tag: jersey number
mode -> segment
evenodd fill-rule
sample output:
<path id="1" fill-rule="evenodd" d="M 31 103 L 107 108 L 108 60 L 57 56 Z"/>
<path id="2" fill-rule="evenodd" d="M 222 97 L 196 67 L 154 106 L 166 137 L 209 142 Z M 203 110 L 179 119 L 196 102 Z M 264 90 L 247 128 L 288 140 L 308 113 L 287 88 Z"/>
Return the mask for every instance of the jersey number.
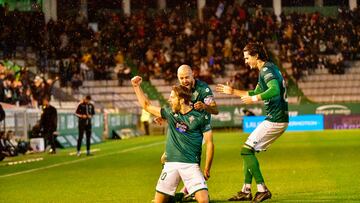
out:
<path id="1" fill-rule="evenodd" d="M 287 91 L 286 87 L 285 80 L 282 80 L 282 84 L 284 89 L 284 92 L 283 97 L 284 101 L 288 102 L 287 95 Z"/>

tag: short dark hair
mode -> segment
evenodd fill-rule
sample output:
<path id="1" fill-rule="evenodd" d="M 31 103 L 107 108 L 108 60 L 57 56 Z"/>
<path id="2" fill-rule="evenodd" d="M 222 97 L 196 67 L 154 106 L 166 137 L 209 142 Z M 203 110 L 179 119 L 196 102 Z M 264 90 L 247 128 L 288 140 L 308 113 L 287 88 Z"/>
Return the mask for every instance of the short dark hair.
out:
<path id="1" fill-rule="evenodd" d="M 88 95 L 84 98 L 87 100 L 91 100 L 91 96 L 89 95 Z"/>
<path id="2" fill-rule="evenodd" d="M 262 60 L 263 61 L 268 61 L 269 59 L 267 52 L 263 44 L 261 43 L 256 42 L 252 42 L 250 43 L 249 43 L 244 47 L 243 52 L 249 52 L 249 55 L 254 56 L 258 54 L 258 59 Z"/>
<path id="3" fill-rule="evenodd" d="M 47 95 L 46 95 L 41 99 L 44 100 L 50 101 L 50 99 L 51 97 Z"/>
<path id="4" fill-rule="evenodd" d="M 180 85 L 174 85 L 172 89 L 178 97 L 184 99 L 184 103 L 188 105 L 190 104 L 192 96 L 192 92 L 191 89 L 188 88 L 184 86 Z"/>

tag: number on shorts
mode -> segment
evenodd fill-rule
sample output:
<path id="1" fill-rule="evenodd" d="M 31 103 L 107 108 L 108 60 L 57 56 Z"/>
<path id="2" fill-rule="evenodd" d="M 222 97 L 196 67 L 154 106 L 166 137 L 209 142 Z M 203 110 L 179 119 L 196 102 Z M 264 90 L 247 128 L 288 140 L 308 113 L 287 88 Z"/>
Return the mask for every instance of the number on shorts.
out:
<path id="1" fill-rule="evenodd" d="M 161 176 L 161 180 L 164 180 L 166 178 L 167 174 L 165 171 Z"/>

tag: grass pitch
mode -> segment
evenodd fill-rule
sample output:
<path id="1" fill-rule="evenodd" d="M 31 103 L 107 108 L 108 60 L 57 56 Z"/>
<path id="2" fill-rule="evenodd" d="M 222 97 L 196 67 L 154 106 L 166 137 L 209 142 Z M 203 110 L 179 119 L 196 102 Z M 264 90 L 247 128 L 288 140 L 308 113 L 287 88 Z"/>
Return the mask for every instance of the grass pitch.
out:
<path id="1" fill-rule="evenodd" d="M 155 187 L 161 170 L 160 157 L 164 148 L 164 136 L 148 136 L 127 140 L 109 141 L 91 147 L 98 150 L 94 156 L 84 156 L 78 157 L 68 155 L 76 149 L 61 150 L 55 155 L 50 155 L 43 153 L 7 158 L 0 163 L 0 202 L 37 202 L 127 202 L 151 202 L 154 195 Z M 267 185 L 273 194 L 273 198 L 266 202 L 360 202 L 360 130 L 349 130 L 337 131 L 333 130 L 318 132 L 288 132 L 283 135 L 268 150 L 257 155 Z M 242 161 L 240 154 L 241 147 L 248 135 L 238 131 L 226 132 L 218 132 L 214 131 L 215 155 L 210 179 L 208 183 L 211 202 L 223 202 L 240 190 L 243 182 Z M 31 159 L 39 161 L 12 165 L 7 165 L 12 162 Z M 253 182 L 253 193 L 257 192 Z"/>

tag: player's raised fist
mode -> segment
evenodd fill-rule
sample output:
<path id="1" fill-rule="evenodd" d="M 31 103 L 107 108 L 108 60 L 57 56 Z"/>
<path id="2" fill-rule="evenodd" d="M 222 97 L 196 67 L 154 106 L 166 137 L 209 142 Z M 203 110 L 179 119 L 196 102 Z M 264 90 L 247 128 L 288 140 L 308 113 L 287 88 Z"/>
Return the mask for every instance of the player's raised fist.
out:
<path id="1" fill-rule="evenodd" d="M 135 87 L 139 86 L 141 84 L 142 80 L 143 79 L 139 76 L 134 76 L 131 80 L 132 85 Z"/>

